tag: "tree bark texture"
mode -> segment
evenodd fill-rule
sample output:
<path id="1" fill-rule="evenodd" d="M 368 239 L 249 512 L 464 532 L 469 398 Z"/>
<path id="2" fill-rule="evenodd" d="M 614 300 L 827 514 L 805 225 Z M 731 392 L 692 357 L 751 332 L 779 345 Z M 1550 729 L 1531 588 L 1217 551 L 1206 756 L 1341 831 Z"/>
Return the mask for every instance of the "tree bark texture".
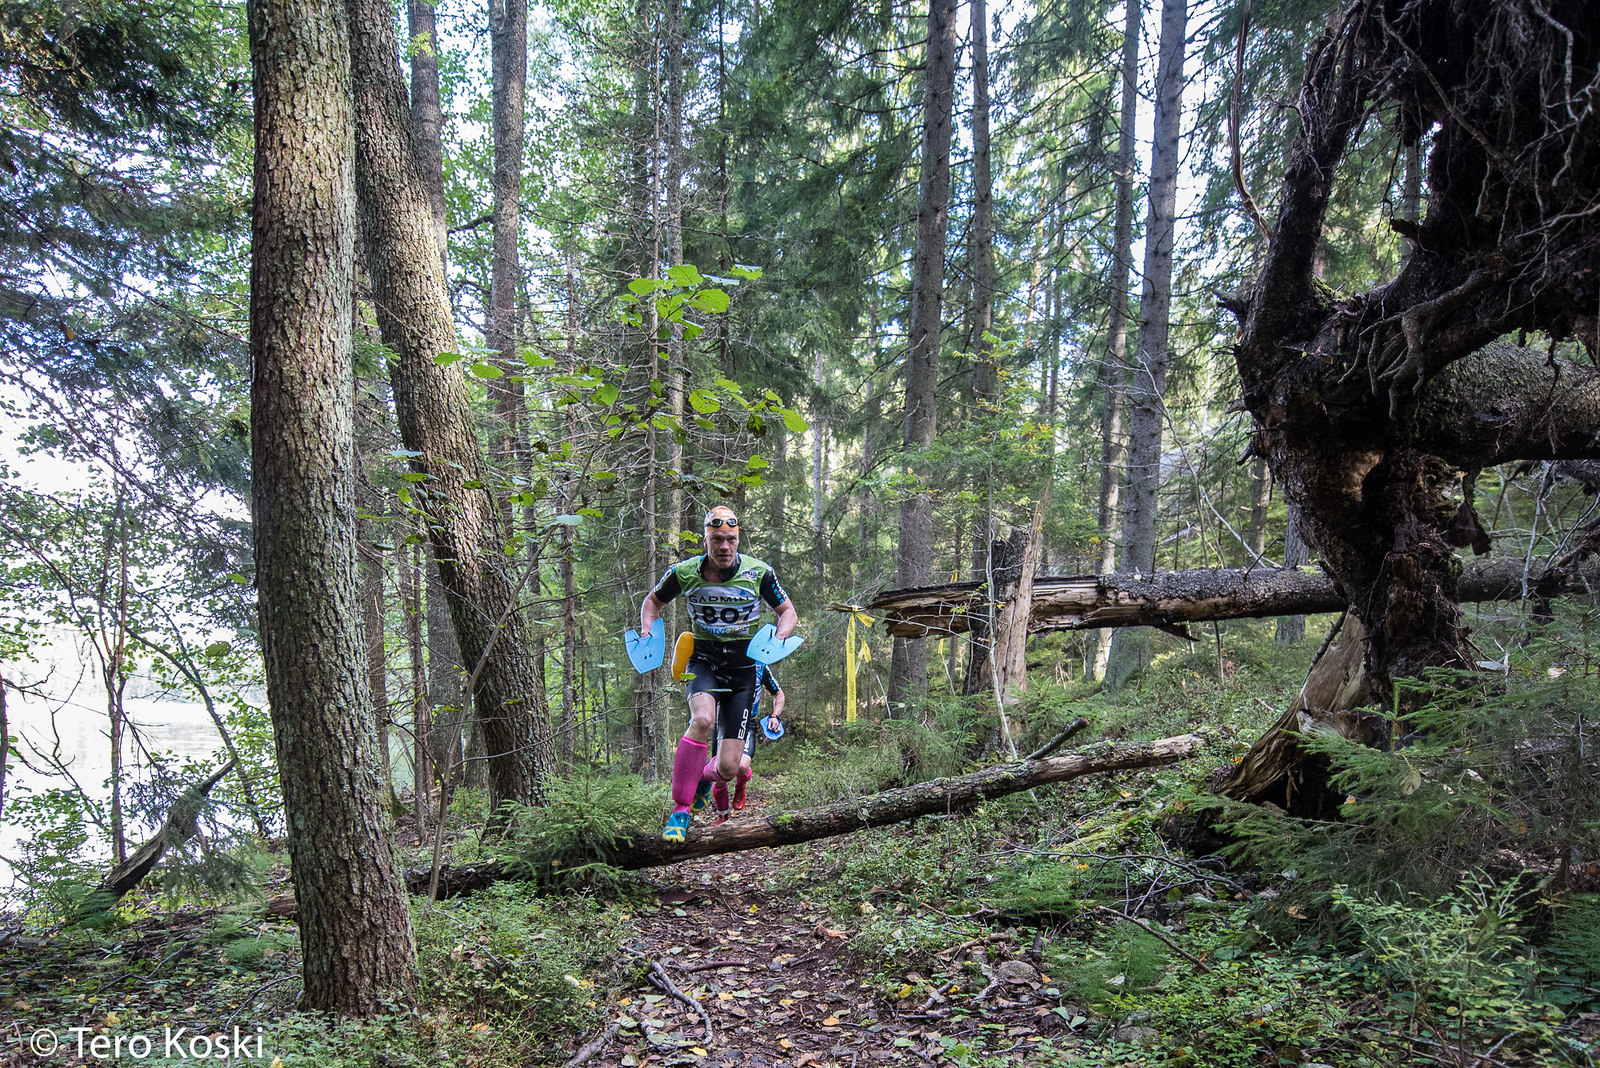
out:
<path id="1" fill-rule="evenodd" d="M 1287 570 L 1297 569 L 1309 562 L 1309 554 L 1306 546 L 1300 535 L 1298 514 L 1290 507 L 1286 527 L 1282 566 Z M 1275 643 L 1279 646 L 1293 646 L 1304 640 L 1306 622 L 1303 613 L 1279 617 L 1275 633 Z"/>
<path id="2" fill-rule="evenodd" d="M 293 0 L 261 0 L 248 11 L 256 115 L 250 313 L 252 433 L 252 506 L 261 635 L 303 952 L 303 1008 L 363 1016 L 381 1011 L 384 995 L 413 989 L 415 967 L 408 906 L 379 799 L 371 696 L 366 684 L 356 561 L 351 335 L 355 205 L 349 31 L 341 5 Z"/>
<path id="3" fill-rule="evenodd" d="M 438 778 L 432 748 L 432 703 L 429 691 L 424 637 L 423 574 L 427 556 L 421 546 L 407 545 L 396 554 L 397 587 L 405 626 L 405 641 L 410 669 L 411 739 L 414 817 L 419 838 L 424 833 L 434 785 Z"/>
<path id="4" fill-rule="evenodd" d="M 1007 606 L 1015 603 L 1027 531 L 1013 528 L 1003 539 L 996 530 L 983 538 L 973 552 L 975 579 L 961 586 L 972 591 L 963 620 L 965 633 L 969 635 L 969 653 L 962 692 L 965 697 L 993 691 L 994 679 L 990 656 L 991 645 L 998 645 L 996 627 Z M 912 637 L 927 633 L 920 628 L 912 628 L 897 636 Z"/>
<path id="5" fill-rule="evenodd" d="M 937 423 L 937 389 L 942 327 L 942 302 L 950 177 L 950 157 L 956 60 L 956 0 L 931 0 L 926 53 L 919 194 L 913 255 L 906 369 L 904 444 L 910 467 L 922 470 L 921 454 L 935 442 Z M 907 586 L 923 583 L 930 571 L 933 548 L 933 504 L 928 493 L 915 493 L 900 505 L 897 580 Z M 925 647 L 896 641 L 891 657 L 890 705 L 903 704 L 920 696 L 926 685 L 926 652 Z"/>
<path id="6" fill-rule="evenodd" d="M 1595 352 L 1600 263 L 1600 113 L 1585 98 L 1600 72 L 1600 8 L 1580 0 L 1422 0 L 1402 7 L 1356 0 L 1337 13 L 1310 52 L 1297 104 L 1300 131 L 1290 152 L 1277 222 L 1260 276 L 1237 310 L 1242 330 L 1235 357 L 1261 451 L 1303 522 L 1303 534 L 1365 628 L 1368 699 L 1387 705 L 1393 678 L 1415 676 L 1430 666 L 1470 666 L 1453 547 L 1487 543 L 1469 500 L 1456 500 L 1456 487 L 1482 465 L 1518 459 L 1584 459 L 1598 456 L 1596 371 L 1545 351 L 1525 351 L 1495 339 L 1514 330 L 1542 330 L 1558 340 L 1575 337 Z M 1319 242 L 1344 158 L 1366 124 L 1378 113 L 1393 121 L 1402 146 L 1428 144 L 1426 215 L 1413 229 L 1396 220 L 1415 245 L 1394 279 L 1339 302 L 1313 277 Z"/>
<path id="7" fill-rule="evenodd" d="M 1135 575 L 1040 577 L 1034 583 L 1028 633 L 1130 626 L 1176 627 L 1193 622 L 1340 611 L 1349 605 L 1332 579 L 1318 570 L 1304 569 L 1208 569 Z M 914 589 L 886 591 L 864 607 L 886 613 L 887 633 L 907 638 L 934 637 L 964 633 L 980 622 L 986 595 L 981 583 L 963 582 Z M 1464 566 L 1458 587 L 1462 602 L 1480 602 L 1522 599 L 1525 561 L 1510 557 L 1475 561 Z M 1600 562 L 1571 563 L 1552 571 L 1543 559 L 1532 562 L 1530 592 L 1538 596 L 1558 596 L 1568 591 L 1583 592 L 1600 578 Z"/>
<path id="8" fill-rule="evenodd" d="M 436 21 L 436 5 L 430 0 L 408 0 L 411 78 L 410 125 L 419 168 L 426 186 L 434 223 L 434 237 L 442 266 L 448 261 L 448 225 L 443 186 L 442 114 Z"/>
<path id="9" fill-rule="evenodd" d="M 1130 394 L 1127 510 L 1125 519 L 1122 571 L 1146 573 L 1154 571 L 1167 367 L 1171 289 L 1187 0 L 1163 0 L 1158 63 L 1155 86 L 1155 112 L 1138 345 Z M 1151 656 L 1148 632 L 1126 629 L 1114 635 L 1104 681 L 1110 688 L 1120 687 L 1147 667 Z"/>
<path id="10" fill-rule="evenodd" d="M 488 0 L 491 56 L 491 132 L 492 136 L 491 215 L 492 243 L 489 302 L 486 318 L 486 340 L 505 374 L 488 382 L 489 393 L 498 419 L 495 459 L 519 475 L 527 453 L 523 442 L 524 398 L 517 334 L 517 295 L 519 288 L 521 180 L 525 140 L 525 105 L 527 58 L 527 0 Z M 499 511 L 509 540 L 515 527 L 514 509 L 506 506 Z"/>
<path id="11" fill-rule="evenodd" d="M 376 754 L 379 761 L 379 774 L 386 801 L 393 796 L 393 781 L 387 742 L 391 725 L 391 713 L 387 684 L 387 663 L 384 624 L 385 615 L 384 560 L 382 549 L 369 540 L 363 551 L 358 551 L 362 614 L 365 637 L 364 662 L 374 714 L 377 739 Z M 361 526 L 370 527 L 371 523 L 363 522 Z"/>
<path id="12" fill-rule="evenodd" d="M 666 843 L 653 834 L 621 840 L 614 849 L 588 858 L 629 870 L 668 865 L 701 857 L 816 840 L 936 814 L 962 813 L 987 800 L 1085 776 L 1168 765 L 1200 753 L 1208 741 L 1205 734 L 1187 734 L 1150 742 L 1106 744 L 1075 753 L 993 766 L 968 775 L 934 780 L 824 806 L 758 819 L 733 821 L 717 826 L 692 826 L 683 844 Z M 470 892 L 509 875 L 502 866 L 493 862 L 441 872 L 441 896 Z M 408 873 L 408 883 L 425 891 L 431 874 L 425 869 Z"/>
<path id="13" fill-rule="evenodd" d="M 971 235 L 972 312 L 970 321 L 973 351 L 976 358 L 973 389 L 978 407 L 993 403 L 998 393 L 999 377 L 992 346 L 984 337 L 992 330 L 994 275 L 992 171 L 991 161 L 989 71 L 987 41 L 987 0 L 969 0 L 969 30 L 972 54 L 973 98 L 971 129 L 973 144 L 972 174 L 973 196 Z"/>
<path id="14" fill-rule="evenodd" d="M 462 736 L 466 712 L 462 688 L 465 675 L 445 590 L 439 579 L 439 569 L 430 547 L 422 562 L 425 577 L 427 668 L 428 673 L 427 690 L 432 708 L 430 742 L 433 763 L 440 781 L 447 790 L 460 780 L 465 741 Z"/>
<path id="15" fill-rule="evenodd" d="M 356 169 L 362 230 L 381 334 L 390 351 L 389 372 L 402 442 L 412 451 L 411 470 L 429 477 L 412 490 L 424 511 L 461 654 L 469 665 L 483 664 L 472 700 L 487 746 L 491 804 L 542 801 L 544 780 L 554 768 L 554 743 L 525 621 L 517 608 L 499 533 L 504 529 L 472 426 L 461 365 L 440 366 L 436 358 L 456 352 L 454 327 L 432 229 L 432 212 L 410 135 L 395 34 L 387 7 L 376 0 L 349 0 L 354 100 L 364 136 L 357 140 Z"/>
<path id="16" fill-rule="evenodd" d="M 1127 343 L 1132 246 L 1134 183 L 1136 168 L 1135 132 L 1137 120 L 1139 43 L 1142 27 L 1141 0 L 1127 0 L 1121 71 L 1121 93 L 1113 229 L 1113 261 L 1107 287 L 1109 310 L 1107 353 L 1101 372 L 1102 403 L 1100 476 L 1097 519 L 1100 541 L 1097 574 L 1112 574 L 1116 569 L 1119 534 L 1119 502 L 1124 462 L 1123 405 L 1128 384 Z M 1113 630 L 1097 631 L 1086 659 L 1089 677 L 1096 681 L 1104 678 Z"/>
<path id="17" fill-rule="evenodd" d="M 812 451 L 811 480 L 812 487 L 811 542 L 813 572 L 820 587 L 825 588 L 825 524 L 826 444 L 827 428 L 824 356 L 823 349 L 819 346 L 813 356 L 812 383 L 814 391 L 812 403 L 814 415 L 811 421 L 810 432 Z"/>
<path id="18" fill-rule="evenodd" d="M 684 172 L 687 136 L 685 128 L 685 69 L 684 0 L 668 0 L 665 48 L 667 124 L 664 140 L 665 168 L 666 251 L 669 266 L 681 265 L 684 260 Z M 666 465 L 662 474 L 667 505 L 663 510 L 667 521 L 659 536 L 676 556 L 684 510 L 683 473 L 685 457 L 684 445 L 670 434 L 666 441 Z M 673 324 L 668 342 L 666 380 L 668 414 L 687 424 L 685 413 L 686 348 L 682 324 Z M 669 607 L 669 621 L 676 627 L 677 604 Z"/>

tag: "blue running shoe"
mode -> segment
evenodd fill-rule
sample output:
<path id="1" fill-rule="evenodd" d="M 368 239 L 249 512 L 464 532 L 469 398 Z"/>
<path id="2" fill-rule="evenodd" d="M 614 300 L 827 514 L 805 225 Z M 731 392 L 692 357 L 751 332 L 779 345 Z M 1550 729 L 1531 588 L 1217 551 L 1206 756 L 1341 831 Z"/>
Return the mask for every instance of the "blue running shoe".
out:
<path id="1" fill-rule="evenodd" d="M 663 841 L 682 844 L 685 840 L 686 832 L 690 824 L 690 813 L 686 811 L 676 811 L 669 818 L 661 834 Z"/>
<path id="2" fill-rule="evenodd" d="M 702 812 L 711 804 L 713 789 L 713 783 L 708 780 L 702 779 L 698 784 L 689 812 L 694 815 L 698 815 Z"/>

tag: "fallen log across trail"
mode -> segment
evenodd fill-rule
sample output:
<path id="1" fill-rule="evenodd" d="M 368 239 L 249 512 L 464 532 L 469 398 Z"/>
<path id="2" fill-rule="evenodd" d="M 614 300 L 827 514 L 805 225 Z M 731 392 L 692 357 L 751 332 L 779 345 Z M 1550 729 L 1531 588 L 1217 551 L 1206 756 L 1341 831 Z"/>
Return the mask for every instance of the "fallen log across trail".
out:
<path id="1" fill-rule="evenodd" d="M 1184 623 L 1241 618 L 1259 618 L 1341 611 L 1348 605 L 1327 575 L 1316 569 L 1253 568 L 1168 571 L 1148 575 L 1120 574 L 1035 578 L 1028 624 L 1029 633 L 1131 626 L 1152 626 L 1179 632 Z M 887 633 L 899 637 L 935 637 L 963 633 L 984 618 L 984 583 L 962 582 L 884 592 L 863 608 L 886 613 Z M 1555 597 L 1600 578 L 1600 566 L 1594 561 L 1550 571 L 1548 561 L 1506 557 L 1470 561 L 1464 567 L 1456 592 L 1460 603 Z"/>
<path id="2" fill-rule="evenodd" d="M 728 822 L 714 827 L 692 826 L 683 844 L 664 843 L 655 833 L 623 840 L 602 854 L 574 859 L 573 863 L 597 861 L 628 870 L 667 865 L 698 857 L 810 841 L 934 814 L 962 812 L 982 802 L 1037 787 L 1090 775 L 1171 764 L 1199 753 L 1210 738 L 1205 733 L 1192 733 L 1149 742 L 1104 744 L 1069 754 L 992 766 L 967 775 L 937 779 L 827 805 L 754 820 Z M 499 880 L 517 877 L 505 862 L 491 861 L 479 864 L 441 868 L 438 896 L 446 897 L 477 890 Z M 414 893 L 427 893 L 432 870 L 421 868 L 407 871 L 407 886 Z"/>

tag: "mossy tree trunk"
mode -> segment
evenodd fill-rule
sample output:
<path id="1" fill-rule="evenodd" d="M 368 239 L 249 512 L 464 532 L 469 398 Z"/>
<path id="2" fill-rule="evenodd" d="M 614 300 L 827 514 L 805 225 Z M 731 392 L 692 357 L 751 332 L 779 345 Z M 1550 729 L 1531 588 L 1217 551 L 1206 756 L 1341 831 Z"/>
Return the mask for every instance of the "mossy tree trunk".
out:
<path id="1" fill-rule="evenodd" d="M 258 0 L 248 11 L 256 117 L 250 315 L 252 434 L 252 505 L 261 635 L 303 952 L 304 1008 L 356 1015 L 379 1013 L 387 996 L 415 987 L 415 963 L 407 901 L 392 851 L 392 834 L 381 808 L 372 701 L 366 678 L 358 577 L 352 389 L 352 294 L 355 217 L 349 42 L 345 8 L 325 0 Z"/>
<path id="2" fill-rule="evenodd" d="M 435 233 L 435 216 L 413 143 L 391 9 L 376 0 L 348 0 L 354 97 L 363 135 L 356 142 L 356 170 L 363 240 L 381 334 L 390 351 L 389 370 L 397 419 L 413 472 L 428 476 L 417 488 L 460 650 L 470 670 L 482 664 L 470 699 L 486 745 L 491 804 L 497 808 L 506 801 L 541 802 L 544 780 L 554 770 L 555 754 L 542 683 L 525 622 L 517 607 L 500 535 L 506 530 L 472 425 L 464 376 L 459 364 L 441 367 L 438 358 L 456 351 L 456 338 Z"/>

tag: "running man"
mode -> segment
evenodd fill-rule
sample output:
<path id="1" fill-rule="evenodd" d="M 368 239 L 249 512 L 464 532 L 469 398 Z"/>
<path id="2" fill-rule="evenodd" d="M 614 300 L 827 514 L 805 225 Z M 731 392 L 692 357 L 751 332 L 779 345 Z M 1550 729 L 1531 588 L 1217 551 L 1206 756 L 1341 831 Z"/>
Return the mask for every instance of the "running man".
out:
<path id="1" fill-rule="evenodd" d="M 742 810 L 746 804 L 746 785 L 753 775 L 751 768 L 753 755 L 762 734 L 761 691 L 763 687 L 773 695 L 770 714 L 766 718 L 766 727 L 775 733 L 782 731 L 781 718 L 787 697 L 769 666 L 757 664 L 758 684 L 755 691 L 755 701 L 748 719 L 736 786 L 730 803 L 726 784 L 718 781 L 713 788 L 713 803 L 717 814 L 711 825 L 718 825 L 730 818 L 731 810 Z M 719 738 L 723 737 L 719 726 Z"/>
<path id="2" fill-rule="evenodd" d="M 717 505 L 704 516 L 705 553 L 670 566 L 641 606 L 640 635 L 649 638 L 667 603 L 681 594 L 687 602 L 695 648 L 687 664 L 690 725 L 677 745 L 672 778 L 673 811 L 662 833 L 663 840 L 682 843 L 692 815 L 710 804 L 713 784 L 733 781 L 740 767 L 750 711 L 755 702 L 758 663 L 747 656 L 747 644 L 759 627 L 762 601 L 776 611 L 776 636 L 780 641 L 792 635 L 798 623 L 798 614 L 769 564 L 739 552 L 739 520 L 731 508 Z M 709 745 L 719 723 L 724 735 L 714 760 L 710 759 Z"/>

